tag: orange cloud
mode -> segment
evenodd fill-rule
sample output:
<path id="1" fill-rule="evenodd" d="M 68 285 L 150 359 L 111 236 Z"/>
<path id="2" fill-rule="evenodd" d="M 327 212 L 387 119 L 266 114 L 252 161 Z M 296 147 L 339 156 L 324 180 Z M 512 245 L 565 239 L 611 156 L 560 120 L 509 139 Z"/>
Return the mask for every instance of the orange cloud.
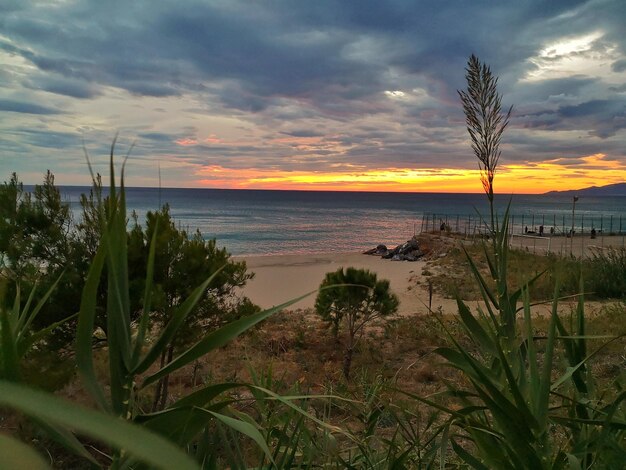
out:
<path id="1" fill-rule="evenodd" d="M 182 138 L 177 140 L 176 139 L 175 143 L 182 146 L 190 146 L 197 145 L 198 141 L 196 139 L 190 138 Z"/>
<path id="2" fill-rule="evenodd" d="M 479 169 L 474 170 L 447 168 L 396 168 L 369 170 L 348 165 L 335 165 L 335 171 L 317 172 L 289 171 L 269 169 L 228 169 L 220 166 L 212 165 L 203 167 L 196 172 L 198 186 L 228 188 L 326 190 L 380 191 L 407 192 L 464 192 L 473 193 L 482 192 Z M 626 179 L 626 165 L 616 160 L 610 160 L 602 153 L 579 158 L 580 164 L 571 165 L 560 159 L 536 163 L 501 165 L 496 176 L 495 185 L 496 192 L 510 194 L 541 193 L 553 190 L 576 189 L 593 185 L 600 185 L 622 182 Z"/>

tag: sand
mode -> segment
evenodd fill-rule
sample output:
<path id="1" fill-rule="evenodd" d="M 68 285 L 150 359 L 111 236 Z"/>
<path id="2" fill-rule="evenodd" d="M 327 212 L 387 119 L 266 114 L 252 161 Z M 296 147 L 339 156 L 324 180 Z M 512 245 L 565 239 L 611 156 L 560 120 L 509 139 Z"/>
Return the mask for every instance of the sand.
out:
<path id="1" fill-rule="evenodd" d="M 399 313 L 403 315 L 424 314 L 428 313 L 429 298 L 427 277 L 421 273 L 427 262 L 421 259 L 415 262 L 385 260 L 380 257 L 351 252 L 289 255 L 267 255 L 235 257 L 246 261 L 249 271 L 255 272 L 255 277 L 245 286 L 243 293 L 262 308 L 268 308 L 296 298 L 318 288 L 327 272 L 335 271 L 341 267 L 365 268 L 377 273 L 379 279 L 389 279 L 391 289 L 400 299 Z M 516 236 L 511 239 L 511 247 L 541 254 L 550 251 L 557 254 L 583 254 L 588 256 L 594 251 L 605 249 L 610 246 L 621 248 L 625 245 L 625 237 L 622 235 L 613 237 L 599 237 L 593 240 L 587 237 L 575 237 L 573 241 L 563 237 L 548 238 Z M 444 313 L 457 313 L 456 301 L 449 299 L 445 299 L 435 293 L 432 298 L 432 309 L 437 310 L 440 306 Z M 291 309 L 310 308 L 314 306 L 316 294 L 313 294 L 289 307 Z M 546 314 L 550 311 L 548 304 L 533 308 L 534 313 Z M 561 302 L 558 307 L 566 312 L 573 307 L 573 301 Z M 593 310 L 602 303 L 588 303 Z M 465 302 L 475 307 L 479 304 L 475 302 Z"/>
<path id="2" fill-rule="evenodd" d="M 421 271 L 426 262 L 422 261 L 413 262 L 384 260 L 377 256 L 364 255 L 360 253 L 325 253 L 323 254 L 251 256 L 237 257 L 245 260 L 250 271 L 254 272 L 255 276 L 244 289 L 244 293 L 255 303 L 264 308 L 272 307 L 317 289 L 323 280 L 327 272 L 335 271 L 341 267 L 351 267 L 368 269 L 376 273 L 379 279 L 389 279 L 391 289 L 400 299 L 399 313 L 404 315 L 428 313 L 429 292 L 415 281 L 426 280 Z M 316 294 L 313 294 L 288 308 L 292 309 L 314 307 Z M 443 299 L 435 295 L 432 304 L 433 309 L 441 306 L 445 309 L 454 308 L 455 303 L 448 299 Z"/>

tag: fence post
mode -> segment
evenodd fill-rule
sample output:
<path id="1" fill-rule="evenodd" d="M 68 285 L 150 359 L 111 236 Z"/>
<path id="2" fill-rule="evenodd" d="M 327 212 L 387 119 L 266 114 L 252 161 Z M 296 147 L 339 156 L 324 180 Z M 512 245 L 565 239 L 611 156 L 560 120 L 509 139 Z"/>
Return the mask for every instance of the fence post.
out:
<path id="1" fill-rule="evenodd" d="M 581 260 L 584 256 L 584 214 L 581 214 Z"/>
<path id="2" fill-rule="evenodd" d="M 603 229 L 603 215 L 601 215 L 600 225 L 601 241 L 601 245 L 603 248 L 604 244 L 604 234 L 605 236 Z"/>

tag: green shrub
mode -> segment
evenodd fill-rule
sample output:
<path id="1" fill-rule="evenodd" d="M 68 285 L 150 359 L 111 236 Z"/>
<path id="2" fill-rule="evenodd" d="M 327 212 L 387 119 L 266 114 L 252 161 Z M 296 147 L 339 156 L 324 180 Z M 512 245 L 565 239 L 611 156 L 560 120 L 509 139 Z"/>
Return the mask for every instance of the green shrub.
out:
<path id="1" fill-rule="evenodd" d="M 585 262 L 586 266 L 586 279 L 588 283 L 588 290 L 596 297 L 622 299 L 626 298 L 626 249 L 622 248 L 609 248 L 602 250 L 597 250 L 592 252 L 592 257 Z"/>
<path id="2" fill-rule="evenodd" d="M 343 368 L 344 378 L 349 379 L 354 349 L 362 335 L 364 326 L 378 318 L 385 318 L 395 313 L 399 303 L 397 297 L 389 291 L 389 282 L 385 280 L 378 280 L 376 274 L 366 270 L 348 267 L 347 269 L 341 268 L 334 272 L 328 273 L 320 286 L 320 290 L 315 303 L 315 309 L 322 319 L 332 324 L 334 334 L 336 339 L 341 325 L 345 322 L 346 339 Z"/>

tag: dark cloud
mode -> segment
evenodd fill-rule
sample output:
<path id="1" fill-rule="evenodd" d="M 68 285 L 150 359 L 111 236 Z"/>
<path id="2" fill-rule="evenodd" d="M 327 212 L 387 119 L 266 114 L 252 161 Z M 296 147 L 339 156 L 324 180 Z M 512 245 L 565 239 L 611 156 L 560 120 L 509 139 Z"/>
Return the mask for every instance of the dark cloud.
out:
<path id="1" fill-rule="evenodd" d="M 98 96 L 101 94 L 94 86 L 87 82 L 76 80 L 53 77 L 45 76 L 41 76 L 26 84 L 27 88 L 38 89 L 57 94 L 80 99 L 90 99 Z"/>
<path id="2" fill-rule="evenodd" d="M 622 59 L 612 63 L 611 67 L 614 72 L 622 72 L 626 71 L 626 59 Z"/>
<path id="3" fill-rule="evenodd" d="M 154 132 L 150 132 L 146 133 L 138 133 L 138 137 L 158 142 L 172 142 L 176 140 L 180 136 L 175 136 L 171 134 Z"/>
<path id="4" fill-rule="evenodd" d="M 20 142 L 42 148 L 61 149 L 70 149 L 80 147 L 81 143 L 79 133 L 56 132 L 47 130 L 42 130 L 22 128 L 18 128 L 12 133 L 13 137 Z"/>
<path id="5" fill-rule="evenodd" d="M 35 131 L 51 135 L 48 141 L 39 134 L 20 134 L 29 145 L 55 148 L 76 138 L 83 120 L 91 127 L 87 137 L 100 140 L 93 145 L 104 150 L 116 128 L 138 137 L 138 159 L 168 155 L 190 164 L 218 164 L 228 167 L 303 169 L 348 164 L 371 168 L 429 165 L 473 165 L 456 90 L 464 87 L 464 68 L 469 54 L 475 53 L 498 73 L 505 104 L 516 104 L 510 131 L 510 159 L 529 160 L 531 152 L 540 150 L 542 156 L 571 151 L 576 144 L 592 153 L 613 147 L 621 159 L 626 157 L 616 146 L 625 129 L 624 97 L 621 82 L 582 70 L 566 71 L 572 60 L 603 60 L 615 74 L 626 72 L 625 10 L 620 0 L 598 2 L 582 0 L 507 2 L 476 1 L 422 2 L 365 0 L 359 1 L 292 2 L 204 1 L 71 2 L 55 4 L 24 1 L 0 5 L 0 53 L 9 60 L 1 73 L 0 110 L 32 115 L 28 125 L 44 125 Z M 553 46 L 559 42 L 601 31 L 589 47 L 570 51 Z M 20 130 L 26 121 L 14 125 L 3 119 L 1 132 Z M 285 138 L 317 140 L 308 146 L 282 142 Z M 185 147 L 175 142 L 186 137 L 200 143 Z M 60 110 L 71 109 L 73 117 L 58 121 Z M 578 132 L 584 142 L 571 142 L 567 132 Z M 221 142 L 208 145 L 204 140 L 215 132 Z M 229 126 L 243 129 L 239 140 Z M 553 72 L 563 66 L 566 72 Z"/>
<path id="6" fill-rule="evenodd" d="M 0 111 L 28 114 L 45 115 L 61 114 L 59 110 L 50 107 L 28 102 L 5 99 L 0 99 Z"/>

